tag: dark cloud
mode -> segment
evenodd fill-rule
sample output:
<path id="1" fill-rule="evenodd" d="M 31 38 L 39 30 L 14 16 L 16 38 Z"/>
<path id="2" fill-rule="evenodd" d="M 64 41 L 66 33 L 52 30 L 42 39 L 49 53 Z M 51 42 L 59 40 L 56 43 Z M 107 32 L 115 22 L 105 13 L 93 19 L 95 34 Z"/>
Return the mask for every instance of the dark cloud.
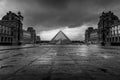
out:
<path id="1" fill-rule="evenodd" d="M 110 6 L 114 4 L 119 4 L 120 1 L 118 0 L 94 0 L 97 5 L 100 6 Z"/>
<path id="2" fill-rule="evenodd" d="M 43 26 L 47 28 L 47 27 L 51 28 L 56 27 L 70 26 L 71 27 L 77 27 L 84 24 L 88 23 L 97 24 L 98 20 L 99 17 L 102 12 L 102 11 L 107 10 L 111 10 L 117 13 L 119 13 L 115 11 L 118 11 L 120 8 L 119 3 L 120 5 L 120 0 L 7 0 L 9 6 L 13 6 L 16 10 L 16 7 L 20 7 L 18 8 L 23 11 L 23 14 L 25 18 L 24 23 L 25 25 L 32 26 L 38 26 L 39 28 L 39 25 Z"/>
<path id="3" fill-rule="evenodd" d="M 60 9 L 66 8 L 68 3 L 69 3 L 70 0 L 38 0 L 38 1 L 46 6 L 55 8 Z"/>

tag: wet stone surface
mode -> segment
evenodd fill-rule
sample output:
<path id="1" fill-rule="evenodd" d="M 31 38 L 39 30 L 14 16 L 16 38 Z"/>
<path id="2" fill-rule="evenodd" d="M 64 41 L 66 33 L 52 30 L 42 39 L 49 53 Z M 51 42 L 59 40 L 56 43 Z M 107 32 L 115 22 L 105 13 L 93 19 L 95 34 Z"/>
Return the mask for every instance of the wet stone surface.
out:
<path id="1" fill-rule="evenodd" d="M 117 49 L 111 49 L 93 45 L 88 46 L 84 45 L 68 45 L 70 46 L 64 45 L 48 45 L 44 46 L 40 46 L 35 48 L 19 49 L 21 50 L 14 50 L 0 51 L 0 80 L 120 80 L 120 51 Z"/>

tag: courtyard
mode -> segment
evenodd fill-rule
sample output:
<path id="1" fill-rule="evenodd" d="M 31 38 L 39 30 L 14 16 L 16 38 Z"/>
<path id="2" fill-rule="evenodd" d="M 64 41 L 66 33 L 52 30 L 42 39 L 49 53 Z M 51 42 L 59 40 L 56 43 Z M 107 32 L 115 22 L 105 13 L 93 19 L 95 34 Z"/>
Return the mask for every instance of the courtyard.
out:
<path id="1" fill-rule="evenodd" d="M 96 45 L 52 45 L 40 45 L 36 47 L 18 49 L 6 50 L 1 50 L 0 53 L 0 80 L 120 80 L 120 52 L 119 48 L 115 48 L 103 47 Z"/>

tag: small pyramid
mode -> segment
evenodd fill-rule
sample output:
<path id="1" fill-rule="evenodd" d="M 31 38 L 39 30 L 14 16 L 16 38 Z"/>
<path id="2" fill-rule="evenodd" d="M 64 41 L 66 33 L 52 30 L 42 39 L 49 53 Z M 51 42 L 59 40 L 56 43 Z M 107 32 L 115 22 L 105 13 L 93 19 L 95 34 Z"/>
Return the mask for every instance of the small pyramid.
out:
<path id="1" fill-rule="evenodd" d="M 71 42 L 71 40 L 61 31 L 59 31 L 51 41 L 52 44 L 67 44 Z"/>

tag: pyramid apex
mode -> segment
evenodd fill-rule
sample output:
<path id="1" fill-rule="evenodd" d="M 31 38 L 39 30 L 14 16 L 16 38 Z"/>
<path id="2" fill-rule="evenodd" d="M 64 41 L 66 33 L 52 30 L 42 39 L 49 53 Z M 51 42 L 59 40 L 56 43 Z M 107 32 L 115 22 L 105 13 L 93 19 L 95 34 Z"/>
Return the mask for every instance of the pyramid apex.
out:
<path id="1" fill-rule="evenodd" d="M 59 32 L 63 32 L 61 29 Z"/>

